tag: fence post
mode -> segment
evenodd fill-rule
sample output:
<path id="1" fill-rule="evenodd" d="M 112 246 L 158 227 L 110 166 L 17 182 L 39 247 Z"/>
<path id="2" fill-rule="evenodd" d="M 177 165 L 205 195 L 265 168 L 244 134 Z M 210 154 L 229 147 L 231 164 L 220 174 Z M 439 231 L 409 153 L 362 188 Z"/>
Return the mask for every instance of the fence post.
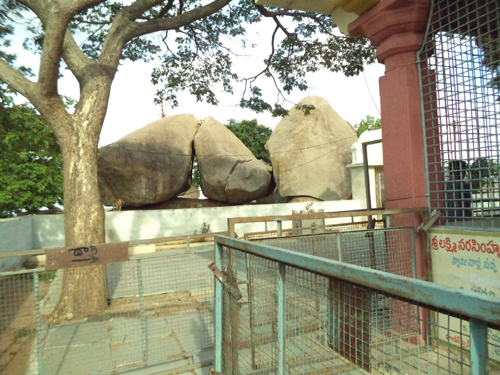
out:
<path id="1" fill-rule="evenodd" d="M 280 237 L 282 236 L 282 221 L 278 219 L 277 222 L 277 236 Z"/>
<path id="2" fill-rule="evenodd" d="M 470 353 L 471 365 L 471 375 L 487 375 L 488 351 L 488 342 L 487 344 L 488 331 L 487 322 L 477 320 L 470 318 L 470 333 L 471 349 Z"/>
<path id="3" fill-rule="evenodd" d="M 43 352 L 41 340 L 42 331 L 41 326 L 40 296 L 39 295 L 39 276 L 38 272 L 34 272 L 33 275 L 34 289 L 35 309 L 36 331 L 36 345 L 37 361 L 38 375 L 44 375 L 43 362 Z"/>
<path id="4" fill-rule="evenodd" d="M 250 322 L 249 320 L 250 330 L 250 335 L 251 357 L 251 364 L 253 370 L 257 369 L 256 364 L 256 348 L 254 339 L 255 319 L 254 307 L 254 303 L 253 266 L 253 262 L 250 254 L 246 253 L 247 279 L 247 289 L 249 306 Z M 247 234 L 244 235 L 247 236 Z"/>
<path id="5" fill-rule="evenodd" d="M 215 367 L 215 371 L 221 373 L 222 371 L 222 333 L 223 311 L 223 300 L 222 296 L 223 292 L 223 287 L 221 282 L 214 277 L 215 293 L 214 319 L 215 323 L 215 357 L 214 361 Z M 215 259 L 215 263 L 218 268 L 222 270 L 222 245 L 214 241 Z"/>
<path id="6" fill-rule="evenodd" d="M 141 334 L 142 345 L 143 357 L 143 362 L 147 362 L 148 360 L 147 335 L 147 331 L 145 313 L 143 284 L 142 269 L 141 259 L 137 259 L 136 262 L 137 273 L 138 285 L 139 298 L 140 308 Z"/>
<path id="7" fill-rule="evenodd" d="M 279 269 L 278 292 L 278 328 L 277 332 L 278 334 L 278 375 L 284 375 L 286 362 L 285 361 L 285 330 L 286 312 L 285 314 L 286 300 L 285 291 L 286 283 L 285 285 L 286 280 L 285 276 L 286 272 L 286 265 L 282 263 L 279 263 Z"/>

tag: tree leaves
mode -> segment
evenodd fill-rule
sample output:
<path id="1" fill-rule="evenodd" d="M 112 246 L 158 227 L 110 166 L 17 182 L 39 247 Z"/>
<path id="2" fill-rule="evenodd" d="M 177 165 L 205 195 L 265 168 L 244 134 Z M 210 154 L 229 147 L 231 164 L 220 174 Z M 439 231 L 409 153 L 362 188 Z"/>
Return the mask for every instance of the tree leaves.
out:
<path id="1" fill-rule="evenodd" d="M 355 124 L 354 127 L 357 133 L 358 138 L 359 138 L 361 134 L 367 130 L 374 130 L 381 129 L 381 119 L 375 119 L 373 116 L 367 115 L 359 124 Z"/>
<path id="2" fill-rule="evenodd" d="M 0 216 L 10 216 L 13 211 L 23 210 L 33 212 L 56 203 L 62 203 L 63 187 L 62 157 L 55 137 L 50 129 L 32 107 L 25 105 L 13 105 L 11 97 L 0 90 L 0 139 L 2 140 L 0 150 Z"/>

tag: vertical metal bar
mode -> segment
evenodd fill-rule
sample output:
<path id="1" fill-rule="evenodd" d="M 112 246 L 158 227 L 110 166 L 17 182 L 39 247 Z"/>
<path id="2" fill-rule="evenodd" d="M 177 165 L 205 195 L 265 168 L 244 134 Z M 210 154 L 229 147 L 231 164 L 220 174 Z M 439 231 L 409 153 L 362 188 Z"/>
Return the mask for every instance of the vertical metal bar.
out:
<path id="1" fill-rule="evenodd" d="M 38 370 L 37 374 L 42 375 L 44 374 L 43 361 L 43 351 L 41 339 L 42 332 L 41 321 L 40 299 L 39 292 L 39 276 L 38 272 L 33 273 L 34 292 L 35 312 L 36 332 L 36 336 L 37 364 Z"/>
<path id="2" fill-rule="evenodd" d="M 282 222 L 281 220 L 277 220 L 277 236 L 281 237 L 282 235 Z"/>
<path id="3" fill-rule="evenodd" d="M 286 311 L 285 313 L 286 301 L 285 291 L 286 283 L 286 265 L 282 263 L 279 263 L 279 269 L 278 292 L 278 325 L 277 329 L 278 335 L 278 375 L 285 375 L 285 327 Z"/>
<path id="4" fill-rule="evenodd" d="M 222 333 L 223 311 L 223 287 L 222 283 L 218 281 L 218 279 L 214 277 L 215 289 L 215 304 L 214 308 L 215 336 L 215 371 L 220 373 L 222 370 Z M 223 248 L 221 244 L 214 242 L 215 262 L 216 266 L 220 269 L 222 269 L 222 254 Z"/>
<path id="5" fill-rule="evenodd" d="M 188 235 L 186 241 L 187 252 L 191 251 L 190 250 L 190 235 Z"/>
<path id="6" fill-rule="evenodd" d="M 253 370 L 257 369 L 256 364 L 256 348 L 254 340 L 254 329 L 255 325 L 254 306 L 254 296 L 253 273 L 253 262 L 250 254 L 246 253 L 247 279 L 247 287 L 249 307 L 250 323 L 250 334 L 251 356 L 251 365 Z"/>
<path id="7" fill-rule="evenodd" d="M 336 235 L 337 239 L 338 257 L 339 262 L 341 262 L 343 261 L 342 258 L 341 239 L 341 232 L 338 232 Z"/>
<path id="8" fill-rule="evenodd" d="M 338 347 L 338 343 L 337 336 L 338 328 L 335 323 L 339 321 L 336 316 L 335 305 L 335 284 L 334 279 L 330 278 L 329 277 L 328 296 L 327 317 L 328 321 L 327 334 L 327 345 L 332 349 Z"/>
<path id="9" fill-rule="evenodd" d="M 416 251 L 415 234 L 415 230 L 412 226 L 412 228 L 410 228 L 411 241 L 412 261 L 413 265 L 412 269 L 413 277 L 416 278 L 417 278 L 417 270 Z"/>
<path id="10" fill-rule="evenodd" d="M 488 347 L 487 338 L 488 328 L 486 322 L 470 318 L 470 337 L 471 349 L 470 353 L 471 363 L 471 375 L 487 375 L 488 353 Z"/>
<path id="11" fill-rule="evenodd" d="M 363 162 L 364 174 L 365 184 L 366 202 L 367 210 L 371 210 L 371 194 L 370 190 L 369 171 L 368 161 L 367 148 L 367 144 L 363 142 L 362 146 Z M 372 219 L 372 215 L 368 216 L 368 229 L 372 229 L 373 228 Z"/>
<path id="12" fill-rule="evenodd" d="M 146 319 L 145 313 L 143 284 L 142 269 L 141 259 L 137 259 L 136 262 L 137 273 L 138 285 L 139 296 L 140 310 L 141 332 L 142 345 L 143 357 L 143 362 L 148 362 L 147 332 Z"/>

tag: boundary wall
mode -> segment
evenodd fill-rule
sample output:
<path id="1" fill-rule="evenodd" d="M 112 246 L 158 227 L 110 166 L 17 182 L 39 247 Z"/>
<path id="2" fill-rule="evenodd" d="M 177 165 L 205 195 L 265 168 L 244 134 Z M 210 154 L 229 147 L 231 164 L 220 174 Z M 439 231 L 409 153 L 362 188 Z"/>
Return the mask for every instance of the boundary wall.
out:
<path id="1" fill-rule="evenodd" d="M 292 203 L 196 208 L 160 210 L 106 211 L 106 242 L 110 243 L 115 242 L 132 241 L 182 235 L 200 234 L 205 222 L 205 227 L 210 226 L 209 232 L 222 232 L 227 231 L 227 219 L 234 217 L 245 217 L 290 215 L 293 210 L 302 211 L 309 202 Z M 45 248 L 60 247 L 64 246 L 64 215 L 30 215 L 16 218 L 0 220 L 0 253 Z M 316 210 L 322 209 L 326 212 L 357 210 L 362 208 L 359 200 L 345 200 L 341 201 L 323 201 L 313 202 L 312 208 Z M 242 233 L 269 230 L 276 230 L 276 222 L 268 223 L 248 223 L 238 228 Z M 346 219 L 328 219 L 326 224 L 333 224 Z M 287 224 L 283 223 L 285 229 Z"/>

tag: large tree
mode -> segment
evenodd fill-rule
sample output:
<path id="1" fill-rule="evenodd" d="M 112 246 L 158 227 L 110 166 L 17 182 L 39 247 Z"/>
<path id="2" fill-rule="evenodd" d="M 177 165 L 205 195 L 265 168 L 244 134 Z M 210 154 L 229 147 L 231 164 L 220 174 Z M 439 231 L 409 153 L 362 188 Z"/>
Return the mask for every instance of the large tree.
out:
<path id="1" fill-rule="evenodd" d="M 362 71 L 364 62 L 374 62 L 374 50 L 367 41 L 337 35 L 329 17 L 297 11 L 273 10 L 257 5 L 251 0 L 137 0 L 128 2 L 96 0 L 3 0 L 0 4 L 0 36 L 3 46 L 8 45 L 8 36 L 26 20 L 29 36 L 23 45 L 40 54 L 38 74 L 33 79 L 16 66 L 12 55 L 0 54 L 0 80 L 30 101 L 54 132 L 62 152 L 64 172 L 65 237 L 67 246 L 105 242 L 104 213 L 98 189 L 96 156 L 99 136 L 106 112 L 112 83 L 121 62 L 127 59 L 134 61 L 158 58 L 159 65 L 152 73 L 152 81 L 159 86 L 157 101 L 177 105 L 176 91 L 187 90 L 198 99 L 214 104 L 218 103 L 216 92 L 233 92 L 233 82 L 242 80 L 234 72 L 229 41 L 240 39 L 245 44 L 246 27 L 266 19 L 274 21 L 274 31 L 256 43 L 269 45 L 270 54 L 263 64 L 261 72 L 251 77 L 244 77 L 240 105 L 259 111 L 268 110 L 279 116 L 286 113 L 282 105 L 283 95 L 294 89 L 307 90 L 306 73 L 322 69 L 354 75 Z M 91 266 L 65 270 L 61 297 L 53 316 L 53 322 L 98 314 L 106 308 L 104 266 Z M 64 67 L 79 81 L 80 93 L 73 114 L 67 111 L 58 91 L 58 81 L 62 74 L 68 74 Z M 267 103 L 255 81 L 259 77 L 273 79 L 280 95 L 278 103 Z"/>

